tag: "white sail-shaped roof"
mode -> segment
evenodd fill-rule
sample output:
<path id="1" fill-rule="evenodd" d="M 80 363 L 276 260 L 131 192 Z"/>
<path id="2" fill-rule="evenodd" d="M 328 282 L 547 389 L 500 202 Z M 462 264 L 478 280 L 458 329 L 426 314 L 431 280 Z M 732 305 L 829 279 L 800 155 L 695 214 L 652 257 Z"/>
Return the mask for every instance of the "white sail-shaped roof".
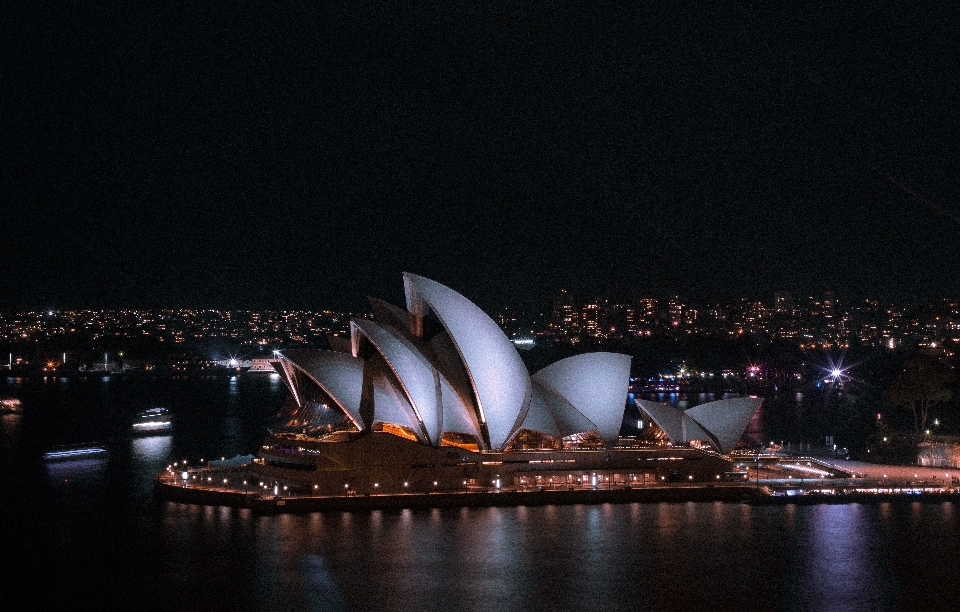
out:
<path id="1" fill-rule="evenodd" d="M 721 453 L 729 453 L 735 446 L 746 429 L 763 400 L 759 398 L 748 397 L 724 399 L 698 405 L 685 411 L 685 415 L 693 419 L 713 435 Z"/>
<path id="2" fill-rule="evenodd" d="M 426 437 L 414 411 L 413 407 L 409 402 L 402 389 L 398 388 L 393 380 L 383 371 L 376 371 L 371 374 L 371 379 L 374 396 L 374 404 L 373 421 L 401 425 L 411 430 L 419 441 L 425 444 L 430 444 L 430 440 Z"/>
<path id="3" fill-rule="evenodd" d="M 691 440 L 701 440 L 716 443 L 713 435 L 702 427 L 685 412 L 667 404 L 647 400 L 637 399 L 635 403 L 656 425 L 662 429 L 670 440 L 675 443 L 687 442 Z"/>
<path id="4" fill-rule="evenodd" d="M 591 422 L 595 424 L 598 432 L 609 446 L 616 443 L 622 424 L 629 384 L 630 356 L 616 353 L 598 352 L 573 356 L 554 363 L 539 371 L 533 376 L 558 393 Z"/>
<path id="5" fill-rule="evenodd" d="M 287 350 L 277 367 L 300 408 L 314 397 L 310 388 L 301 388 L 307 378 L 362 431 L 378 420 L 407 427 L 423 442 L 439 447 L 445 432 L 474 436 L 481 449 L 503 449 L 521 428 L 561 437 L 596 430 L 608 444 L 615 443 L 621 426 L 629 376 L 630 356 L 599 352 L 561 360 L 531 377 L 512 343 L 493 320 L 462 295 L 434 281 L 405 272 L 404 280 L 408 312 L 382 301 L 371 299 L 377 320 L 356 319 L 351 322 L 352 355 L 333 351 Z"/>
<path id="6" fill-rule="evenodd" d="M 405 336 L 409 335 L 409 313 L 401 308 L 383 300 L 371 297 L 367 297 L 374 311 L 374 319 L 379 323 L 383 325 L 389 325 L 395 328 Z"/>
<path id="7" fill-rule="evenodd" d="M 280 352 L 281 356 L 300 370 L 324 391 L 351 420 L 359 430 L 363 430 L 363 423 L 360 413 L 360 406 L 363 372 L 363 361 L 341 352 L 303 349 L 293 349 Z"/>
<path id="8" fill-rule="evenodd" d="M 535 431 L 555 437 L 562 437 L 559 429 L 548 407 L 545 399 L 541 393 L 538 384 L 533 386 L 531 399 L 524 419 L 517 431 L 524 429 Z"/>
<path id="9" fill-rule="evenodd" d="M 679 443 L 684 441 L 683 436 L 683 411 L 659 402 L 638 399 L 632 402 L 645 414 L 667 435 L 671 442 Z"/>
<path id="10" fill-rule="evenodd" d="M 519 416 L 530 400 L 531 385 L 528 373 L 516 349 L 496 323 L 478 307 L 460 294 L 434 281 L 409 273 L 404 273 L 404 279 L 408 310 L 419 318 L 427 314 L 427 307 L 434 312 L 453 342 L 467 372 L 476 398 L 481 424 L 486 424 L 491 448 L 502 448 L 508 440 Z"/>
<path id="11" fill-rule="evenodd" d="M 292 395 L 295 403 L 297 407 L 302 407 L 304 402 L 300 395 L 300 391 L 294 381 L 294 373 L 297 368 L 287 359 L 280 359 L 270 362 L 277 372 Z"/>
<path id="12" fill-rule="evenodd" d="M 559 437 L 564 437 L 593 430 L 599 430 L 598 426 L 588 419 L 575 408 L 567 400 L 541 380 L 533 378 L 533 391 L 530 404 L 526 416 L 518 429 L 525 429 L 539 432 Z"/>
<path id="13" fill-rule="evenodd" d="M 671 441 L 678 443 L 684 441 L 682 421 L 682 411 L 666 404 L 649 400 L 636 399 L 635 404 L 639 408 L 662 430 Z"/>
<path id="14" fill-rule="evenodd" d="M 414 429 L 420 430 L 422 425 L 430 444 L 438 447 L 441 441 L 443 412 L 440 394 L 438 373 L 426 359 L 401 333 L 386 325 L 382 326 L 369 320 L 355 319 L 351 321 L 351 334 L 354 357 L 358 355 L 358 345 L 361 334 L 370 340 L 391 368 L 418 422 L 414 424 Z"/>
<path id="15" fill-rule="evenodd" d="M 441 373 L 439 377 L 443 415 L 442 421 L 444 432 L 455 432 L 474 436 L 478 442 L 482 442 L 482 436 L 475 413 L 467 407 L 448 380 Z"/>
<path id="16" fill-rule="evenodd" d="M 694 440 L 710 441 L 720 453 L 729 453 L 736 445 L 762 401 L 758 398 L 732 398 L 705 403 L 683 411 L 669 405 L 648 400 L 637 399 L 634 403 L 658 425 L 674 443 L 679 443 Z"/>

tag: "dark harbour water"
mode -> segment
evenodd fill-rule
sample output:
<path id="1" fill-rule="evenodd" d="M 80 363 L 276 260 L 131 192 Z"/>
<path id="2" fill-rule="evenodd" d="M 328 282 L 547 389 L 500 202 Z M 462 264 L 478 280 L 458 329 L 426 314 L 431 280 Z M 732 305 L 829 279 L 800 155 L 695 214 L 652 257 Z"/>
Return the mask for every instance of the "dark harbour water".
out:
<path id="1" fill-rule="evenodd" d="M 346 610 L 838 610 L 960 610 L 960 508 L 950 503 L 907 502 L 866 505 L 757 506 L 716 503 L 641 504 L 398 511 L 256 517 L 244 510 L 153 502 L 150 477 L 173 457 L 228 456 L 253 450 L 263 435 L 264 422 L 282 403 L 286 393 L 278 380 L 249 374 L 235 378 L 165 380 L 133 379 L 16 382 L 0 379 L 0 394 L 21 397 L 25 414 L 0 417 L 0 490 L 2 494 L 3 610 L 323 610 L 339 603 Z M 168 406 L 178 419 L 173 435 L 139 438 L 126 437 L 123 425 L 135 412 L 155 405 Z M 103 440 L 110 451 L 105 459 L 44 465 L 39 456 L 52 445 Z"/>

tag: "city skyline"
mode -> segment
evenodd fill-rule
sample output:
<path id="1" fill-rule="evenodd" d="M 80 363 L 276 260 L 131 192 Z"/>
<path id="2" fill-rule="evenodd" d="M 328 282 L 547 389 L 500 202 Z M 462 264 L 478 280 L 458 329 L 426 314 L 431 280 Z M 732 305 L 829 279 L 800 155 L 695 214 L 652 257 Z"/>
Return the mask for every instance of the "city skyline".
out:
<path id="1" fill-rule="evenodd" d="M 644 297 L 618 300 L 595 296 L 584 299 L 563 291 L 555 296 L 550 308 L 539 310 L 505 308 L 491 314 L 496 324 L 523 349 L 538 336 L 572 344 L 640 340 L 651 336 L 678 340 L 683 338 L 748 339 L 758 342 L 777 340 L 795 344 L 800 349 L 847 349 L 852 345 L 879 346 L 889 349 L 920 348 L 949 358 L 960 345 L 960 300 L 945 299 L 917 304 L 898 304 L 876 300 L 846 301 L 827 291 L 822 297 L 794 297 L 782 290 L 766 301 L 743 297 L 730 302 L 691 303 L 675 296 L 667 299 Z M 0 343 L 22 349 L 29 344 L 119 342 L 148 342 L 195 346 L 213 343 L 223 351 L 244 346 L 260 350 L 296 346 L 318 346 L 338 344 L 334 337 L 348 338 L 351 319 L 371 319 L 376 308 L 356 311 L 275 309 L 257 310 L 177 309 L 157 309 L 0 311 Z"/>

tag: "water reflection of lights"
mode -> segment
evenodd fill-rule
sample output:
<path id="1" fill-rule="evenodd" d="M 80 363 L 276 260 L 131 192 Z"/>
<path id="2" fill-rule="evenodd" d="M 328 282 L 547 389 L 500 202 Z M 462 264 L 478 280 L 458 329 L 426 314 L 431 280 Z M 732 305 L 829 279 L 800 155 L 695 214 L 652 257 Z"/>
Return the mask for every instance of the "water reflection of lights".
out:
<path id="1" fill-rule="evenodd" d="M 801 581 L 811 602 L 816 602 L 815 608 L 823 610 L 880 609 L 881 586 L 888 578 L 885 566 L 871 561 L 876 558 L 868 553 L 876 540 L 874 530 L 876 525 L 870 519 L 870 510 L 865 506 L 854 504 L 825 504 L 803 515 L 809 526 L 804 531 L 808 538 L 809 559 L 804 563 L 805 569 Z M 868 588 L 853 588 L 857 585 Z"/>
<path id="2" fill-rule="evenodd" d="M 142 461 L 164 461 L 170 454 L 172 446 L 172 435 L 163 435 L 135 438 L 132 442 L 132 453 L 135 458 Z"/>
<path id="3" fill-rule="evenodd" d="M 95 482 L 101 478 L 107 466 L 106 455 L 67 461 L 56 461 L 47 463 L 47 471 L 54 482 L 80 481 Z"/>

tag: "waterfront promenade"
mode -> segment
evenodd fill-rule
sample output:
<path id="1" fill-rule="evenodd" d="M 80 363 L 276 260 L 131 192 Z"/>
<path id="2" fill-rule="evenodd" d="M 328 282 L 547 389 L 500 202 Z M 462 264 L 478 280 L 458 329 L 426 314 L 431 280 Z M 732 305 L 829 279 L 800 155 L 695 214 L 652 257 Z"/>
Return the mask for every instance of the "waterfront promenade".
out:
<path id="1" fill-rule="evenodd" d="M 960 488 L 956 481 L 960 478 L 960 468 L 911 466 L 873 464 L 857 461 L 837 459 L 824 461 L 841 469 L 867 479 L 884 480 L 899 484 L 906 482 L 953 485 Z"/>
<path id="2" fill-rule="evenodd" d="M 249 486 L 233 487 L 228 484 L 189 484 L 183 487 L 182 480 L 166 475 L 158 475 L 155 480 L 155 493 L 159 499 L 173 502 L 246 508 L 263 514 L 387 509 L 554 505 L 645 502 L 674 502 L 697 501 L 747 502 L 769 494 L 756 487 L 734 483 L 702 485 L 673 485 L 606 488 L 574 487 L 551 489 L 530 488 L 526 489 L 481 490 L 477 489 L 452 492 L 326 496 L 289 492 L 274 494 L 269 491 L 261 493 Z"/>
<path id="3" fill-rule="evenodd" d="M 960 501 L 960 470 L 907 466 L 876 465 L 842 460 L 820 462 L 810 459 L 810 466 L 833 467 L 844 476 L 835 478 L 796 476 L 788 470 L 769 464 L 753 470 L 752 479 L 744 482 L 664 483 L 637 486 L 515 487 L 501 489 L 469 487 L 463 490 L 410 494 L 382 494 L 312 495 L 310 491 L 276 482 L 265 483 L 244 466 L 210 467 L 188 471 L 187 481 L 171 469 L 155 476 L 154 491 L 157 499 L 180 503 L 247 508 L 262 514 L 413 508 L 519 506 L 614 503 L 705 502 L 770 503 L 868 503 L 886 501 Z"/>

